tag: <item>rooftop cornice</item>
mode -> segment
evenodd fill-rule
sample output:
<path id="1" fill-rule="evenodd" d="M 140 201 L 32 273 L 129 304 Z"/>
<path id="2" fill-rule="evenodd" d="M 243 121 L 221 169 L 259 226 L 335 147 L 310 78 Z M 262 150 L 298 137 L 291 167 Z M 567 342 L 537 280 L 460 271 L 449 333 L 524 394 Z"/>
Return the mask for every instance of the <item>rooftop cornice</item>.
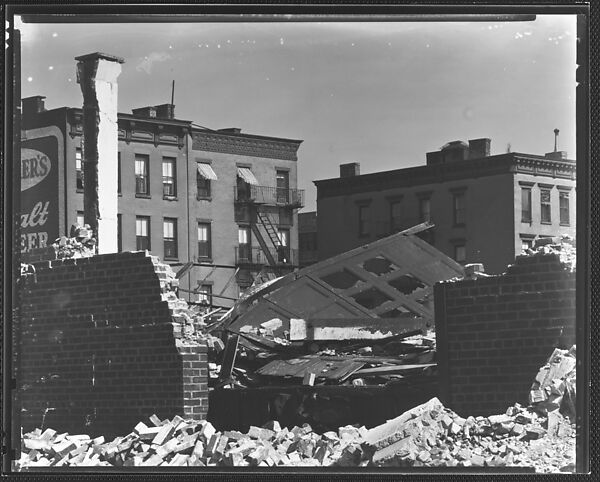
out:
<path id="1" fill-rule="evenodd" d="M 325 197 L 401 187 L 409 187 L 455 180 L 474 178 L 515 172 L 569 179 L 575 179 L 576 164 L 573 160 L 558 161 L 535 155 L 516 153 L 507 153 L 490 157 L 441 164 L 420 166 L 379 172 L 343 178 L 334 178 L 314 181 L 318 191 L 318 197 Z"/>

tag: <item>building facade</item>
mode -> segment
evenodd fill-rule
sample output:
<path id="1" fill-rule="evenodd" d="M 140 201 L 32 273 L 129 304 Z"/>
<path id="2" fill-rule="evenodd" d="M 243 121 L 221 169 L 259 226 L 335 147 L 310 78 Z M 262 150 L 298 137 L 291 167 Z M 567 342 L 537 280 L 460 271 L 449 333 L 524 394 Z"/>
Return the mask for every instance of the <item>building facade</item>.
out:
<path id="1" fill-rule="evenodd" d="M 177 269 L 188 263 L 186 274 L 180 280 L 181 296 L 191 301 L 205 302 L 217 306 L 229 307 L 244 289 L 251 285 L 259 274 L 279 275 L 298 267 L 298 243 L 297 210 L 304 204 L 304 192 L 297 189 L 297 151 L 302 141 L 246 134 L 237 129 L 210 130 L 194 126 L 193 122 L 174 118 L 174 105 L 166 104 L 134 109 L 131 114 L 118 113 L 118 248 L 123 251 L 146 249 Z M 24 233 L 21 252 L 52 243 L 58 236 L 68 234 L 72 225 L 84 223 L 83 193 L 85 188 L 82 165 L 82 110 L 75 108 L 45 109 L 43 96 L 22 99 L 22 166 L 32 164 L 28 159 L 45 158 L 53 167 L 39 184 L 49 184 L 45 190 L 50 199 L 44 228 L 51 228 L 42 234 Z M 28 196 L 31 191 L 22 183 L 22 198 L 35 200 L 41 195 Z M 24 215 L 31 217 L 34 208 L 25 202 Z"/>
<path id="2" fill-rule="evenodd" d="M 323 259 L 426 221 L 432 222 L 434 227 L 422 233 L 422 237 L 441 251 L 461 263 L 483 263 L 487 272 L 501 274 L 525 246 L 530 246 L 537 237 L 564 235 L 575 236 L 575 187 L 576 163 L 559 150 L 543 156 L 510 152 L 498 155 L 490 155 L 491 140 L 475 139 L 467 143 L 456 141 L 449 143 L 439 151 L 427 153 L 427 164 L 424 166 L 360 175 L 358 163 L 340 165 L 340 178 L 315 181 L 317 193 L 318 258 Z"/>

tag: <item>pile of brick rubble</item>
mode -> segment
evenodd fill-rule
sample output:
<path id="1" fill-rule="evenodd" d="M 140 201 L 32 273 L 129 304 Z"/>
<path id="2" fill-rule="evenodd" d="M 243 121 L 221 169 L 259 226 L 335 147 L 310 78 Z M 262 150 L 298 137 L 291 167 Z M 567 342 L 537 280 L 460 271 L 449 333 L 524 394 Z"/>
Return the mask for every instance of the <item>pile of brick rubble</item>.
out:
<path id="1" fill-rule="evenodd" d="M 370 430 L 363 427 L 347 426 L 321 434 L 315 433 L 308 424 L 289 430 L 273 420 L 262 427 L 251 426 L 246 434 L 236 431 L 217 431 L 209 421 L 185 420 L 178 416 L 166 421 L 152 415 L 148 424 L 140 421 L 128 435 L 106 442 L 103 437 L 92 439 L 86 435 L 59 434 L 51 429 L 37 429 L 23 436 L 21 457 L 15 462 L 17 470 L 32 467 L 97 466 L 175 466 L 179 467 L 196 466 L 394 466 L 398 467 L 423 466 L 501 467 L 506 466 L 534 467 L 537 472 L 574 471 L 575 450 L 574 409 L 574 381 L 575 349 L 556 350 L 534 380 L 530 397 L 532 402 L 527 408 L 516 404 L 500 415 L 463 418 L 442 405 L 436 398 Z"/>
<path id="2" fill-rule="evenodd" d="M 564 266 L 571 271 L 574 271 L 576 267 L 576 243 L 575 239 L 567 235 L 536 239 L 533 249 L 529 248 L 523 250 L 523 254 L 528 255 L 539 255 L 556 254 Z"/>

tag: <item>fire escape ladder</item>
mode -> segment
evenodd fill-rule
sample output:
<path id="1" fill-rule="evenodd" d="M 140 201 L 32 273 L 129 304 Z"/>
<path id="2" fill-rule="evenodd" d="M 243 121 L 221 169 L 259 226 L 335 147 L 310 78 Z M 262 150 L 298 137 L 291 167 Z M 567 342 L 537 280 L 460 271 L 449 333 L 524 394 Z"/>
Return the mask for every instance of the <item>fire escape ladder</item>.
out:
<path id="1" fill-rule="evenodd" d="M 252 223 L 251 228 L 254 235 L 258 241 L 260 246 L 263 251 L 268 262 L 271 267 L 276 267 L 277 263 L 273 255 L 269 249 L 269 247 L 256 223 Z"/>
<path id="2" fill-rule="evenodd" d="M 266 232 L 272 244 L 276 251 L 283 246 L 280 240 L 276 229 L 267 213 L 262 213 L 259 211 L 257 211 L 257 218 L 262 225 Z"/>

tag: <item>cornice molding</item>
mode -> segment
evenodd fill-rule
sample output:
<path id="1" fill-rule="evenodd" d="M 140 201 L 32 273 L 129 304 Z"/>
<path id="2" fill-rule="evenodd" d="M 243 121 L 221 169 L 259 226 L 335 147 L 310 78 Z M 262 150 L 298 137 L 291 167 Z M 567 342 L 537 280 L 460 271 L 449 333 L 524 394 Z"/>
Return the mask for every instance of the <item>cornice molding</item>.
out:
<path id="1" fill-rule="evenodd" d="M 297 161 L 297 152 L 299 145 L 299 141 L 291 142 L 230 135 L 212 132 L 192 132 L 192 149 L 198 151 L 216 152 L 230 154 L 286 160 Z"/>
<path id="2" fill-rule="evenodd" d="M 549 178 L 553 178 L 574 180 L 576 176 L 576 163 L 572 161 L 557 161 L 535 156 L 530 156 L 513 153 L 487 157 L 489 158 L 460 161 L 444 164 L 428 165 L 362 175 L 344 178 L 337 178 L 314 181 L 317 188 L 317 198 L 322 198 L 366 192 L 431 184 L 504 174 L 527 174 Z"/>

